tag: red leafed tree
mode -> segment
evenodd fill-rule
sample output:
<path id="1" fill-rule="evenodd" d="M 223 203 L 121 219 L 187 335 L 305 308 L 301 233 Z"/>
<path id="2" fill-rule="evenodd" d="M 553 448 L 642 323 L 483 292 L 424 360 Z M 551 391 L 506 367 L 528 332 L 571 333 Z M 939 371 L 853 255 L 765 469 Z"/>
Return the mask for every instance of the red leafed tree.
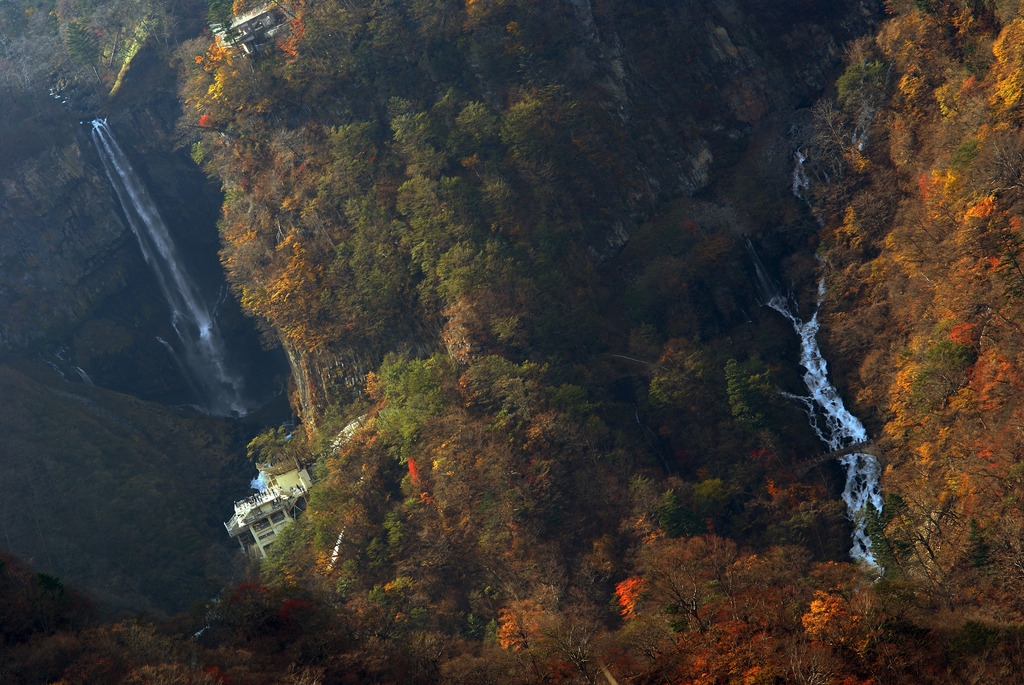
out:
<path id="1" fill-rule="evenodd" d="M 628 620 L 635 617 L 635 608 L 643 593 L 647 581 L 642 576 L 633 576 L 618 583 L 615 588 L 615 595 L 620 607 L 620 612 L 624 620 Z"/>
<path id="2" fill-rule="evenodd" d="M 408 468 L 411 481 L 417 488 L 423 488 L 424 486 L 423 480 L 417 464 L 414 459 L 410 458 L 408 460 Z"/>

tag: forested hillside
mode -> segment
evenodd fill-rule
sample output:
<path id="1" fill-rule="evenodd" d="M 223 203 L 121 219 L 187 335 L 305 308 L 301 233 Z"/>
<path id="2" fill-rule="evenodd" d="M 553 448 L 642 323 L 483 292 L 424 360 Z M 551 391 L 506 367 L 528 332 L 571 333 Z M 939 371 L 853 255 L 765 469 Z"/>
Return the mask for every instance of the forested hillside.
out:
<path id="1" fill-rule="evenodd" d="M 639 2 L 491 0 L 297 0 L 280 4 L 287 27 L 251 56 L 208 32 L 157 51 L 177 69 L 181 108 L 178 135 L 198 165 L 222 186 L 221 259 L 233 291 L 271 344 L 284 346 L 292 366 L 291 402 L 302 422 L 289 438 L 274 428 L 249 445 L 255 457 L 288 454 L 316 465 L 309 511 L 283 534 L 252 578 L 170 623 L 86 624 L 83 604 L 48 575 L 33 577 L 11 560 L 0 571 L 0 600 L 11 605 L 2 666 L 12 681 L 125 682 L 651 682 L 764 683 L 1012 682 L 1023 673 L 1020 421 L 1024 252 L 1018 196 L 1024 188 L 1024 20 L 1017 2 L 973 0 L 855 2 Z M 840 498 L 844 476 L 836 462 L 814 465 L 822 447 L 804 416 L 796 339 L 789 321 L 760 305 L 749 244 L 810 316 L 822 278 L 821 339 L 840 391 L 866 424 L 883 461 L 884 509 L 864 511 L 878 566 L 849 560 L 851 523 Z M 209 20 L 223 24 L 258 4 L 211 2 Z M 65 644 L 63 662 L 46 655 Z"/>
<path id="2" fill-rule="evenodd" d="M 606 350 L 623 328 L 606 320 L 608 277 L 599 270 L 667 200 L 708 187 L 713 170 L 737 162 L 756 123 L 770 110 L 793 108 L 825 85 L 847 25 L 866 26 L 858 8 L 809 4 L 798 13 L 772 2 L 709 12 L 697 3 L 603 4 L 577 3 L 454 2 L 296 3 L 289 34 L 253 61 L 201 37 L 181 49 L 184 126 L 209 130 L 192 147 L 194 158 L 225 184 L 222 260 L 245 308 L 266 322 L 290 353 L 306 425 L 316 425 L 355 373 L 361 378 L 391 350 L 444 348 L 458 365 L 492 352 L 511 360 L 549 359 L 568 364 Z M 743 279 L 735 235 L 716 231 L 694 271 L 709 267 L 713 259 L 736 260 L 735 276 Z M 740 316 L 733 302 L 687 316 L 685 326 L 717 333 L 726 319 Z M 773 40 L 779 32 L 814 56 L 803 60 Z M 647 292 L 634 292 L 635 309 L 659 306 Z M 667 292 L 670 301 L 701 300 Z"/>
<path id="3" fill-rule="evenodd" d="M 885 482 L 889 502 L 876 534 L 886 576 L 911 581 L 943 606 L 974 610 L 999 621 L 1020 621 L 1019 584 L 1022 455 L 1020 402 L 1022 361 L 1021 180 L 1024 169 L 1024 135 L 1021 131 L 1021 33 L 1024 21 L 1007 5 L 936 3 L 903 9 L 870 40 L 859 41 L 850 49 L 850 65 L 838 82 L 837 105 L 819 105 L 823 125 L 816 165 L 822 182 L 829 171 L 832 181 L 813 184 L 817 209 L 827 222 L 820 241 L 829 291 L 826 324 L 835 358 L 857 403 L 875 416 L 889 459 Z M 859 117 L 871 118 L 856 149 L 844 145 Z"/>

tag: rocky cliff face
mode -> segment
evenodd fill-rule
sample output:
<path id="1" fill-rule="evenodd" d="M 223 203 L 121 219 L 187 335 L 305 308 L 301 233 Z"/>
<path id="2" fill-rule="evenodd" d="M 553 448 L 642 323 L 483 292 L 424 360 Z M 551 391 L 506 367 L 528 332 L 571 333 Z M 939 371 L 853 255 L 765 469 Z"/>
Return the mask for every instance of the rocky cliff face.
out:
<path id="1" fill-rule="evenodd" d="M 175 143 L 175 127 L 180 111 L 176 95 L 176 75 L 167 58 L 174 45 L 165 38 L 146 42 L 125 71 L 117 97 L 108 97 L 110 82 L 99 82 L 93 69 L 70 73 L 76 66 L 53 56 L 16 84 L 0 76 L 0 399 L 0 473 L 10 505 L 2 513 L 2 550 L 34 560 L 40 570 L 62 576 L 116 609 L 178 611 L 221 586 L 209 586 L 210 573 L 228 573 L 236 554 L 222 527 L 233 500 L 244 495 L 252 470 L 244 461 L 244 445 L 261 425 L 230 422 L 167 406 L 196 400 L 166 342 L 175 342 L 170 312 L 122 212 L 91 139 L 91 119 L 105 117 L 160 210 L 202 298 L 207 299 L 233 357 L 244 359 L 256 380 L 246 387 L 262 401 L 274 392 L 271 376 L 286 368 L 284 361 L 261 355 L 255 330 L 228 295 L 219 261 L 216 223 L 222 198 L 218 188 Z M 8 13 L 0 12 L 0 43 L 14 39 Z M 52 15 L 34 39 L 58 40 Z M 205 17 L 205 3 L 196 3 L 195 11 Z M 25 500 L 28 491 L 42 494 Z"/>
<path id="2" fill-rule="evenodd" d="M 142 396 L 185 402 L 188 394 L 173 360 L 158 339 L 173 340 L 170 317 L 138 249 L 135 238 L 122 219 L 121 209 L 104 175 L 89 136 L 89 126 L 65 111 L 57 113 L 36 130 L 42 148 L 19 159 L 7 160 L 1 181 L 5 195 L 0 210 L 0 274 L 0 296 L 6 304 L 0 316 L 0 350 L 10 353 L 44 348 L 63 347 L 61 355 L 102 385 Z M 165 206 L 173 207 L 171 195 L 194 198 L 185 226 L 191 229 L 190 252 L 202 254 L 215 268 L 200 269 L 211 283 L 216 278 L 215 195 L 206 191 L 207 199 L 188 180 L 198 172 L 167 153 L 139 158 L 139 167 L 150 170 L 151 183 L 157 183 Z M 134 143 L 139 137 L 125 126 L 126 138 Z"/>
<path id="3" fill-rule="evenodd" d="M 221 198 L 217 188 L 174 143 L 173 132 L 178 113 L 174 73 L 163 58 L 148 49 L 140 52 L 115 101 L 71 93 L 69 107 L 42 93 L 24 95 L 0 110 L 0 355 L 0 471 L 11 505 L 3 510 L 1 549 L 34 561 L 40 569 L 77 584 L 109 609 L 178 612 L 198 597 L 217 591 L 210 576 L 230 573 L 236 554 L 219 521 L 230 513 L 231 501 L 245 494 L 251 468 L 240 455 L 256 427 L 239 425 L 136 399 L 140 397 L 175 404 L 192 401 L 192 391 L 162 340 L 174 341 L 171 316 L 106 177 L 90 136 L 92 117 L 105 116 L 158 204 L 199 287 L 218 307 L 220 325 L 238 356 L 252 356 L 258 347 L 252 327 L 227 296 L 219 263 L 216 224 Z M 270 395 L 269 376 L 276 370 L 272 359 L 259 393 Z M 47 495 L 24 500 L 26 489 Z"/>
<path id="4" fill-rule="evenodd" d="M 0 315 L 0 350 L 18 349 L 59 333 L 90 314 L 99 301 L 125 286 L 127 272 L 132 268 L 131 237 L 119 220 L 117 207 L 92 156 L 84 126 L 77 126 L 56 104 L 43 102 L 51 116 L 39 119 L 39 126 L 22 132 L 40 138 L 39 148 L 26 155 L 5 155 L 0 166 L 0 185 L 3 189 L 0 212 L 0 300 L 5 303 Z"/>
<path id="5" fill-rule="evenodd" d="M 833 3 L 720 0 L 716 2 L 648 3 L 641 9 L 614 3 L 592 3 L 588 0 L 572 0 L 580 27 L 575 54 L 580 55 L 578 64 L 570 65 L 570 73 L 590 80 L 603 94 L 607 106 L 617 110 L 625 127 L 631 132 L 652 200 L 661 195 L 692 195 L 707 187 L 718 169 L 735 163 L 758 124 L 774 113 L 805 107 L 827 86 L 830 72 L 839 64 L 845 42 L 867 32 L 879 15 L 882 4 L 876 0 L 855 0 Z M 621 232 L 610 237 L 612 244 L 622 237 Z"/>
<path id="6" fill-rule="evenodd" d="M 172 360 L 155 337 L 170 335 L 163 323 L 168 319 L 132 235 L 120 218 L 120 209 L 99 164 L 88 135 L 88 124 L 80 124 L 65 111 L 59 111 L 36 131 L 41 149 L 3 166 L 4 199 L 0 209 L 0 297 L 5 304 L 0 315 L 0 350 L 11 353 L 56 347 L 69 366 L 78 366 L 99 384 L 151 397 L 172 397 L 186 393 Z"/>

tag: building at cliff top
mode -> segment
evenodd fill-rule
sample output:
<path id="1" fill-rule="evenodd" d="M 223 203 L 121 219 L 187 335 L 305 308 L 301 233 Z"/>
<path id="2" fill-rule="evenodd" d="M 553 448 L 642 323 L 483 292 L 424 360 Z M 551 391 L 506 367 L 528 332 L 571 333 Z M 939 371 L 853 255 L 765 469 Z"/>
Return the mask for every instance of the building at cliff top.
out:
<path id="1" fill-rule="evenodd" d="M 289 11 L 280 3 L 268 3 L 249 12 L 232 18 L 230 26 L 226 28 L 220 24 L 213 24 L 209 27 L 214 33 L 229 49 L 240 50 L 249 55 L 256 54 L 269 48 L 279 34 L 289 26 Z"/>
<path id="2" fill-rule="evenodd" d="M 308 492 L 313 482 L 308 471 L 297 459 L 290 457 L 272 465 L 263 465 L 260 470 L 265 489 L 245 499 L 235 502 L 233 516 L 225 525 L 229 535 L 238 541 L 243 552 L 254 558 L 263 558 L 283 528 L 295 520 L 308 507 Z"/>

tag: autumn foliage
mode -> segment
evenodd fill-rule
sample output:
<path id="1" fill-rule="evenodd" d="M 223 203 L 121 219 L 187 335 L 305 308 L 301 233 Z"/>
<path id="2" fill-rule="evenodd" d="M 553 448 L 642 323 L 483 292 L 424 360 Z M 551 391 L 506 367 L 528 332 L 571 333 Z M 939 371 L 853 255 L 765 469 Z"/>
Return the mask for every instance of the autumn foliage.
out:
<path id="1" fill-rule="evenodd" d="M 708 64 L 747 52 L 741 31 L 697 28 L 686 3 L 341 2 L 289 3 L 290 25 L 272 49 L 250 57 L 207 35 L 180 47 L 182 120 L 195 159 L 224 189 L 221 260 L 235 295 L 271 341 L 285 346 L 294 374 L 290 400 L 303 421 L 299 446 L 319 477 L 306 514 L 281 534 L 254 582 L 232 586 L 176 624 L 125 621 L 103 626 L 81 626 L 51 578 L 10 575 L 6 669 L 29 682 L 593 682 L 822 683 L 1008 681 L 1019 664 L 1024 517 L 1021 513 L 1024 265 L 1020 194 L 1024 187 L 1024 135 L 1020 133 L 1021 20 L 999 3 L 893 2 L 876 33 L 850 44 L 835 94 L 808 113 L 804 198 L 758 175 L 748 129 L 759 127 L 769 99 L 739 84 L 724 116 Z M 798 401 L 781 399 L 803 392 L 790 324 L 759 305 L 747 250 L 748 235 L 808 308 L 823 271 L 822 338 L 839 386 L 884 452 L 885 508 L 863 511 L 879 567 L 851 564 L 841 471 L 813 462 L 822 449 Z M 687 103 L 637 111 L 642 93 L 679 87 Z M 829 3 L 799 2 L 794 11 L 823 22 L 836 10 Z"/>

